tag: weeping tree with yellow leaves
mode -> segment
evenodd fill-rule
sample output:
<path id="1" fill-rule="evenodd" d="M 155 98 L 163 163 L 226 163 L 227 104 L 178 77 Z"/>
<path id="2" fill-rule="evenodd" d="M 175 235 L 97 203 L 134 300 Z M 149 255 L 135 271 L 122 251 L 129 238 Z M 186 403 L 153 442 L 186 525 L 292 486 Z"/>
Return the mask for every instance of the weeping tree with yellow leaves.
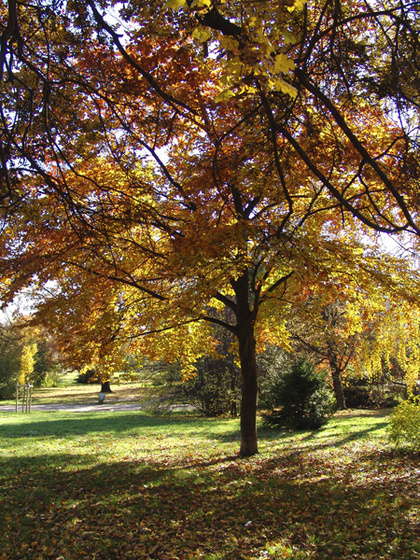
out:
<path id="1" fill-rule="evenodd" d="M 291 309 L 288 324 L 293 349 L 309 355 L 319 363 L 327 365 L 331 373 L 337 404 L 340 409 L 346 408 L 344 381 L 349 371 L 359 379 L 379 380 L 384 376 L 391 382 L 402 384 L 411 392 L 420 370 L 419 310 L 413 297 L 409 271 L 404 260 L 388 256 L 378 257 L 375 269 L 367 277 L 362 268 L 357 275 L 349 275 L 345 286 L 337 279 L 334 287 L 319 283 L 307 292 L 307 297 Z"/>
<path id="2" fill-rule="evenodd" d="M 408 308 L 403 302 L 399 302 L 398 306 L 387 310 L 386 314 L 376 328 L 375 336 L 365 338 L 362 342 L 360 350 L 357 355 L 355 367 L 357 372 L 362 372 L 369 378 L 379 381 L 383 379 L 389 383 L 401 386 L 408 395 L 413 394 L 416 390 L 416 383 L 420 376 L 420 316 L 417 307 Z"/>

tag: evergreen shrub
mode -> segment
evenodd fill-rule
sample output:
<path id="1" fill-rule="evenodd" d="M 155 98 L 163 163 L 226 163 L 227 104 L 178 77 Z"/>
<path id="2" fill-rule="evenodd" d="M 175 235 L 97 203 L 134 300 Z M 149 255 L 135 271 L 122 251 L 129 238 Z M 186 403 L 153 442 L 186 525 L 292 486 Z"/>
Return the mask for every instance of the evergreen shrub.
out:
<path id="1" fill-rule="evenodd" d="M 335 398 L 325 372 L 315 372 L 314 366 L 303 358 L 291 364 L 288 369 L 280 371 L 267 382 L 261 401 L 261 408 L 266 410 L 263 414 L 265 422 L 268 426 L 296 429 L 317 429 L 323 425 L 335 409 Z"/>
<path id="2" fill-rule="evenodd" d="M 77 383 L 83 384 L 100 383 L 97 373 L 96 368 L 92 368 L 84 371 L 80 373 L 79 374 L 76 380 Z"/>

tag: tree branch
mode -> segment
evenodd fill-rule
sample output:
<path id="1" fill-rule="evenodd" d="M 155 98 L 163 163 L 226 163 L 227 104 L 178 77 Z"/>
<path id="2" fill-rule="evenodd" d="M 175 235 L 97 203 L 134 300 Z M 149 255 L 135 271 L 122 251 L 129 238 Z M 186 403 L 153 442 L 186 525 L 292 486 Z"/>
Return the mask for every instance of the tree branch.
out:
<path id="1" fill-rule="evenodd" d="M 343 116 L 333 103 L 314 83 L 309 80 L 307 76 L 303 71 L 298 69 L 295 73 L 300 83 L 320 101 L 321 101 L 331 114 L 338 125 L 362 157 L 364 161 L 369 164 L 395 199 L 407 222 L 413 229 L 416 233 L 420 233 L 420 228 L 416 225 L 406 204 L 402 195 L 380 166 L 352 131 L 346 122 Z M 406 228 L 396 226 L 394 230 L 399 231 Z M 365 217 L 364 223 L 372 227 Z M 380 231 L 389 231 L 387 227 Z M 325 179 L 329 185 L 329 180 Z M 356 216 L 361 219 L 361 215 Z M 327 185 L 330 191 L 332 189 Z M 353 207 L 349 207 L 354 211 Z"/>

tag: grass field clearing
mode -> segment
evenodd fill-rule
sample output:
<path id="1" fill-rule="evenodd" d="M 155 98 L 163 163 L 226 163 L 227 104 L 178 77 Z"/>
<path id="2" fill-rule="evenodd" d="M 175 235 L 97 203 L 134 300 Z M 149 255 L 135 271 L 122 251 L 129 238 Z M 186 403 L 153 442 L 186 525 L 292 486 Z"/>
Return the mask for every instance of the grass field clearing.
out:
<path id="1" fill-rule="evenodd" d="M 249 459 L 237 458 L 239 421 L 230 419 L 208 419 L 178 413 L 163 417 L 153 417 L 142 411 L 101 411 L 100 407 L 89 414 L 63 411 L 25 414 L 0 413 L 0 441 L 1 457 L 0 480 L 0 559 L 74 560 L 85 559 L 231 560 L 250 559 L 396 559 L 411 560 L 420 557 L 420 466 L 418 456 L 397 454 L 389 448 L 386 437 L 389 411 L 344 412 L 336 415 L 325 428 L 315 432 L 284 432 L 260 429 L 260 454 Z"/>

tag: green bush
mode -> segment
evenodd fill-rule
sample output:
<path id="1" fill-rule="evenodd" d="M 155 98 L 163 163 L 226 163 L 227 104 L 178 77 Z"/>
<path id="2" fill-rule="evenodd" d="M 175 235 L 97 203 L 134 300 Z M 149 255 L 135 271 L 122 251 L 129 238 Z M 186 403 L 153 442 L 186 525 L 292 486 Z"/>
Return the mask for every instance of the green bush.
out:
<path id="1" fill-rule="evenodd" d="M 61 381 L 63 374 L 63 372 L 59 369 L 57 367 L 46 372 L 43 378 L 41 387 L 58 387 L 61 385 Z"/>
<path id="2" fill-rule="evenodd" d="M 316 429 L 320 427 L 327 421 L 328 417 L 335 409 L 335 398 L 327 379 L 327 375 L 323 372 L 315 372 L 314 367 L 310 362 L 302 359 L 293 363 L 290 368 L 280 372 L 267 383 L 261 401 L 261 407 L 267 411 L 263 414 L 266 424 L 272 426 L 296 429 Z"/>
<path id="3" fill-rule="evenodd" d="M 12 398 L 14 397 L 16 389 L 16 383 L 20 374 L 22 345 L 20 338 L 9 325 L 0 325 L 0 400 Z"/>
<path id="4" fill-rule="evenodd" d="M 94 383 L 99 384 L 100 382 L 97 373 L 96 368 L 93 368 L 86 370 L 79 374 L 76 380 L 77 383 L 84 384 L 89 384 Z"/>
<path id="5" fill-rule="evenodd" d="M 420 450 L 420 397 L 417 396 L 405 401 L 395 408 L 392 413 L 388 430 L 388 436 L 391 443 L 397 448 L 408 447 L 416 451 Z"/>
<path id="6" fill-rule="evenodd" d="M 197 374 L 190 380 L 182 384 L 181 388 L 183 400 L 192 405 L 206 416 L 213 417 L 228 414 L 235 416 L 239 408 L 240 396 L 240 373 L 231 356 L 229 355 L 222 359 L 210 357 L 201 358 L 196 364 Z"/>

